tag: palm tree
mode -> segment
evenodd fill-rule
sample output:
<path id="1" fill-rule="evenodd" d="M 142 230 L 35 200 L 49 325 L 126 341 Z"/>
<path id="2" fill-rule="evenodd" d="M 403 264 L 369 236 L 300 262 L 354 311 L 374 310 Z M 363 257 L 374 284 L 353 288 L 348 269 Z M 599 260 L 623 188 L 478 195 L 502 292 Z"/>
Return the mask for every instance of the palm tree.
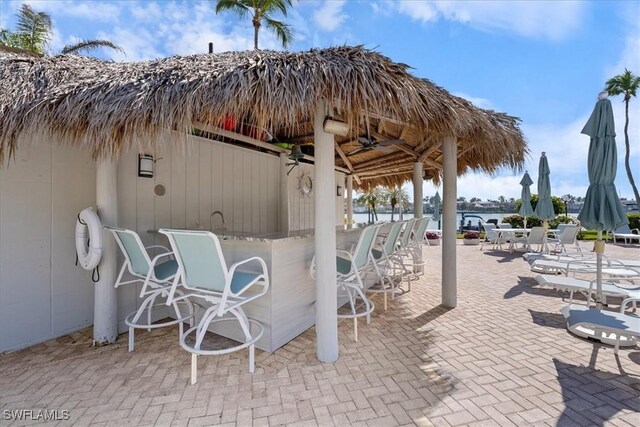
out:
<path id="1" fill-rule="evenodd" d="M 254 32 L 254 48 L 258 50 L 258 34 L 264 20 L 266 27 L 274 32 L 284 48 L 288 47 L 292 43 L 293 35 L 290 26 L 281 21 L 278 21 L 272 18 L 273 13 L 279 11 L 286 17 L 287 15 L 287 7 L 293 6 L 293 0 L 217 0 L 216 9 L 216 14 L 229 10 L 234 12 L 243 18 L 248 14 L 251 15 Z"/>
<path id="2" fill-rule="evenodd" d="M 606 83 L 606 91 L 612 96 L 623 94 L 625 105 L 625 125 L 624 129 L 625 141 L 625 164 L 627 175 L 633 191 L 638 208 L 640 209 L 640 197 L 631 172 L 630 163 L 630 146 L 628 134 L 629 116 L 629 104 L 631 97 L 635 97 L 640 83 L 640 77 L 635 75 L 629 70 L 625 68 L 625 72 L 610 79 Z"/>
<path id="3" fill-rule="evenodd" d="M 17 16 L 18 20 L 15 33 L 3 28 L 0 38 L 0 42 L 10 47 L 22 49 L 37 54 L 43 54 L 48 43 L 51 37 L 52 27 L 51 19 L 49 15 L 43 12 L 35 12 L 28 4 L 23 4 Z"/>
<path id="4" fill-rule="evenodd" d="M 4 29 L 0 29 L 0 50 L 19 53 L 31 54 L 41 56 L 46 53 L 46 49 L 51 38 L 52 28 L 52 24 L 51 17 L 44 12 L 35 12 L 28 4 L 23 4 L 17 14 L 18 21 L 16 25 L 16 31 L 11 31 Z M 59 54 L 76 54 L 101 47 L 107 47 L 124 53 L 123 49 L 111 42 L 104 40 L 87 40 L 71 45 L 66 45 Z"/>

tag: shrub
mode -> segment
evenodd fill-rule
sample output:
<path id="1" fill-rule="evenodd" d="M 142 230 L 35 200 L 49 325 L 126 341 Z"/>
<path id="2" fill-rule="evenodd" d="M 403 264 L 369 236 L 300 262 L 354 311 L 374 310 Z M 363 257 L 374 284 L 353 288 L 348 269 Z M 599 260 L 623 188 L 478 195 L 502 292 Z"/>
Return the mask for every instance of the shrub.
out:
<path id="1" fill-rule="evenodd" d="M 426 232 L 426 238 L 430 240 L 436 240 L 440 238 L 440 237 L 437 233 L 433 232 Z"/>
<path id="2" fill-rule="evenodd" d="M 508 223 L 514 228 L 522 228 L 524 225 L 524 217 L 517 214 L 502 218 L 504 223 Z M 536 217 L 530 215 L 527 219 L 527 226 L 529 227 L 538 226 L 542 226 L 542 221 Z"/>
<path id="3" fill-rule="evenodd" d="M 480 235 L 478 231 L 466 231 L 463 236 L 464 239 L 479 239 Z"/>
<path id="4" fill-rule="evenodd" d="M 640 229 L 640 214 L 636 213 L 630 213 L 626 215 L 629 221 L 629 226 L 632 230 L 633 229 L 635 228 Z"/>
<path id="5" fill-rule="evenodd" d="M 559 224 L 578 224 L 578 221 L 574 218 L 568 216 L 562 215 L 560 215 L 555 218 L 554 219 L 549 221 L 549 227 L 554 229 L 558 227 Z"/>

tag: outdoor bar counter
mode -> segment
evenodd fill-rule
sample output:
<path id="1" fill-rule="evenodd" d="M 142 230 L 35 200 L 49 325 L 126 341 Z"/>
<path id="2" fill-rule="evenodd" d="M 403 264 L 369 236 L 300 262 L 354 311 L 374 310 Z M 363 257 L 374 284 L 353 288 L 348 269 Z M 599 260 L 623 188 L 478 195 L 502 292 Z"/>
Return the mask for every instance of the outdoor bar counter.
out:
<path id="1" fill-rule="evenodd" d="M 314 231 L 310 230 L 257 234 L 224 230 L 214 230 L 215 234 L 219 237 L 227 265 L 255 256 L 263 258 L 268 268 L 270 279 L 270 287 L 268 293 L 260 298 L 245 305 L 244 309 L 247 316 L 261 322 L 264 327 L 264 334 L 256 344 L 258 348 L 271 352 L 279 348 L 315 324 L 315 301 L 316 297 L 315 284 L 308 271 L 314 254 Z M 233 322 L 222 322 L 209 329 L 213 332 L 241 342 L 243 336 L 239 327 Z M 346 240 L 357 241 L 363 226 L 355 225 L 351 227 L 337 227 L 336 238 L 338 244 Z"/>

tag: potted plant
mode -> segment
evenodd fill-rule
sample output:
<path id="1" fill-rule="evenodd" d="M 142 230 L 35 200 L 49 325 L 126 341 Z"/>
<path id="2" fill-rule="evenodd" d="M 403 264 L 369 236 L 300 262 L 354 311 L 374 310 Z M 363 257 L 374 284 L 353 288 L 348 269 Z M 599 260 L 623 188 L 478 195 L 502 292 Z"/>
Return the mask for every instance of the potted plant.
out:
<path id="1" fill-rule="evenodd" d="M 479 245 L 480 243 L 480 235 L 478 231 L 466 231 L 463 236 L 463 244 L 468 245 Z"/>
<path id="2" fill-rule="evenodd" d="M 426 231 L 426 238 L 430 246 L 436 246 L 440 245 L 440 235 L 434 232 L 432 232 L 428 231 L 427 233 Z"/>

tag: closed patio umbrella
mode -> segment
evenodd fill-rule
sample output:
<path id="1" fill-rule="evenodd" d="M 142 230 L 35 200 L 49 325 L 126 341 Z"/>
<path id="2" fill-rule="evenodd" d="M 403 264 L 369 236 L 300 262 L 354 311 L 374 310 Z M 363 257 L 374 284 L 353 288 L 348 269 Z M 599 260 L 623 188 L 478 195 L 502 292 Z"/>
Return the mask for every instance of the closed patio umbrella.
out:
<path id="1" fill-rule="evenodd" d="M 531 205 L 531 199 L 530 186 L 534 183 L 526 171 L 523 177 L 520 182 L 521 187 L 522 185 L 521 198 L 521 206 L 519 212 L 524 218 L 524 227 L 526 230 L 527 224 L 527 217 L 535 214 Z"/>
<path id="2" fill-rule="evenodd" d="M 441 198 L 438 192 L 437 191 L 433 199 L 433 208 L 434 210 L 432 218 L 434 221 L 438 222 L 438 228 L 440 229 L 441 212 L 440 210 Z"/>
<path id="3" fill-rule="evenodd" d="M 617 161 L 617 152 L 615 138 L 615 126 L 611 103 L 606 97 L 606 92 L 600 94 L 600 96 L 592 113 L 581 133 L 591 136 L 587 162 L 589 179 L 589 185 L 583 207 L 578 217 L 584 228 L 597 230 L 597 240 L 594 248 L 597 258 L 597 297 L 600 302 L 602 290 L 602 255 L 604 251 L 604 244 L 602 237 L 602 230 L 614 230 L 620 226 L 628 223 L 623 207 L 617 195 L 617 191 L 614 183 L 616 175 Z"/>
<path id="4" fill-rule="evenodd" d="M 543 220 L 544 233 L 543 244 L 543 250 L 546 251 L 547 247 L 546 237 L 548 228 L 548 220 L 555 218 L 555 214 L 553 204 L 551 199 L 550 172 L 547 158 L 545 152 L 543 152 L 540 159 L 538 171 L 538 195 L 539 199 L 534 212 L 537 217 Z"/>

